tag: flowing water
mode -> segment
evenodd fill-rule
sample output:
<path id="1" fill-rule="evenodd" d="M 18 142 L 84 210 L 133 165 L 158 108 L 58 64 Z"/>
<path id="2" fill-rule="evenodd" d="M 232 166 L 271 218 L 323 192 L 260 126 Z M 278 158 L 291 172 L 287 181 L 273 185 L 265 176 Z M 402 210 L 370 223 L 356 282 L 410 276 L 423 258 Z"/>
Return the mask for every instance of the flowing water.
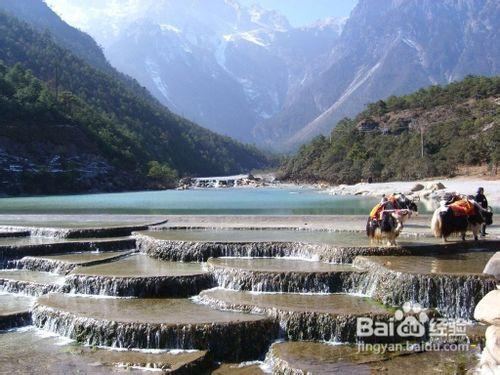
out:
<path id="1" fill-rule="evenodd" d="M 398 306 L 407 301 L 416 302 L 425 307 L 436 307 L 444 317 L 473 319 L 474 309 L 483 296 L 496 287 L 497 281 L 494 276 L 482 273 L 485 265 L 494 252 L 470 252 L 466 253 L 428 256 L 394 256 L 356 257 L 354 265 L 367 271 L 362 282 L 358 284 L 358 292 L 369 295 L 386 304 Z"/>
<path id="2" fill-rule="evenodd" d="M 13 263 L 30 269 L 0 270 L 4 290 L 40 296 L 32 311 L 32 322 L 36 327 L 94 346 L 149 349 L 209 349 L 215 360 L 234 361 L 262 359 L 271 342 L 277 339 L 354 342 L 357 315 L 375 316 L 383 321 L 392 318 L 392 310 L 380 304 L 398 305 L 406 301 L 416 301 L 427 307 L 437 307 L 445 316 L 471 319 L 473 310 L 480 298 L 496 285 L 493 279 L 479 275 L 492 252 L 451 253 L 445 256 L 365 256 L 356 264 L 334 264 L 317 261 L 352 261 L 355 255 L 378 255 L 362 233 L 295 230 L 193 230 L 144 231 L 135 238 L 140 255 L 114 251 L 108 253 L 86 252 L 71 253 L 71 243 L 58 244 L 52 255 L 31 256 Z M 0 199 L 0 210 L 11 215 L 0 218 L 0 223 L 67 228 L 92 227 L 161 221 L 164 217 L 147 218 L 143 215 L 188 214 L 268 215 L 367 214 L 376 200 L 371 198 L 331 196 L 309 189 L 289 188 L 223 189 L 168 191 Z M 61 351 L 56 338 L 41 338 L 37 329 L 0 333 L 0 372 L 34 372 L 33 360 L 38 371 L 71 373 L 80 370 L 92 373 L 108 372 L 107 366 L 156 363 L 172 365 L 172 358 L 140 356 L 129 351 L 119 352 L 93 350 L 65 342 Z M 457 361 L 456 355 L 428 354 L 420 356 L 355 356 L 351 347 L 306 343 L 274 345 L 267 360 L 269 366 L 286 372 L 285 362 L 297 368 L 320 373 L 335 370 L 356 373 L 369 372 L 383 367 L 399 373 L 408 368 L 423 369 L 444 368 L 441 362 Z M 0 304 L 6 312 L 30 309 L 33 299 L 22 297 L 4 297 L 0 294 Z M 28 238 L 0 238 L 0 245 L 42 245 L 55 240 Z M 425 244 L 434 249 L 434 238 L 400 238 L 399 244 Z M 288 256 L 293 258 L 249 258 L 252 256 Z M 351 292 L 358 292 L 374 298 L 355 296 Z M 14 250 L 6 249 L 8 256 L 15 258 Z M 40 271 L 58 271 L 67 277 Z M 429 249 L 419 246 L 417 254 Z"/>
<path id="3" fill-rule="evenodd" d="M 242 270 L 246 270 L 256 272 L 302 272 L 306 273 L 321 272 L 353 271 L 354 269 L 351 265 L 343 264 L 331 264 L 319 262 L 313 262 L 300 260 L 271 258 L 273 259 L 263 258 L 246 259 L 244 258 L 219 258 L 209 260 L 209 264 L 212 266 L 224 268 L 230 268 Z"/>
<path id="4" fill-rule="evenodd" d="M 418 274 L 458 274 L 462 275 L 471 274 L 482 274 L 483 271 L 488 261 L 495 253 L 493 252 L 488 252 L 476 251 L 478 252 L 459 253 L 443 255 L 425 256 L 380 256 L 369 258 L 371 262 L 377 263 L 393 271 L 400 272 Z"/>
<path id="5" fill-rule="evenodd" d="M 423 353 L 409 354 L 405 352 L 378 352 L 374 350 L 369 350 L 358 352 L 357 346 L 341 345 L 330 345 L 323 343 L 299 342 L 274 343 L 269 352 L 266 361 L 274 371 L 282 373 L 345 374 L 372 374 L 376 373 L 417 375 L 437 373 L 446 374 L 464 374 L 473 369 L 477 362 L 477 351 L 473 350 L 468 352 L 456 351 L 438 351 Z"/>
<path id="6" fill-rule="evenodd" d="M 142 254 L 134 254 L 116 261 L 91 266 L 75 268 L 67 277 L 62 291 L 66 292 L 84 294 L 147 298 L 156 297 L 187 297 L 197 294 L 202 290 L 212 287 L 215 280 L 203 268 L 203 264 L 160 261 Z"/>
<path id="7" fill-rule="evenodd" d="M 207 266 L 215 278 L 219 286 L 229 289 L 240 290 L 248 290 L 258 292 L 314 293 L 330 293 L 345 292 L 351 290 L 353 285 L 359 280 L 361 274 L 352 265 L 342 264 L 333 264 L 278 258 L 271 259 L 261 258 L 250 259 L 234 258 L 217 258 L 208 260 Z"/>
<path id="8" fill-rule="evenodd" d="M 119 251 L 115 252 L 111 251 L 109 252 L 78 252 L 66 254 L 62 254 L 42 256 L 35 258 L 45 260 L 75 264 L 93 263 L 92 262 L 111 260 L 117 257 L 127 254 L 128 252 Z"/>
<path id="9" fill-rule="evenodd" d="M 245 292 L 230 290 L 219 288 L 215 288 L 201 293 L 199 298 L 201 302 L 207 303 L 236 310 L 251 311 L 254 309 L 277 309 L 287 311 L 294 311 L 301 312 L 312 311 L 317 313 L 340 314 L 344 314 L 349 315 L 355 313 L 360 315 L 367 314 L 382 314 L 387 313 L 387 309 L 370 299 L 347 294 L 308 294 L 286 293 L 261 293 Z"/>
<path id="10" fill-rule="evenodd" d="M 0 246 L 18 246 L 39 245 L 48 244 L 56 242 L 61 242 L 61 240 L 52 238 L 38 237 L 4 237 L 0 239 Z"/>
<path id="11" fill-rule="evenodd" d="M 40 298 L 33 312 L 33 322 L 37 327 L 48 330 L 90 345 L 109 346 L 124 348 L 163 349 L 210 349 L 215 359 L 236 360 L 240 361 L 258 358 L 278 335 L 278 325 L 264 316 L 214 310 L 207 306 L 196 304 L 187 299 L 98 298 L 51 294 Z"/>

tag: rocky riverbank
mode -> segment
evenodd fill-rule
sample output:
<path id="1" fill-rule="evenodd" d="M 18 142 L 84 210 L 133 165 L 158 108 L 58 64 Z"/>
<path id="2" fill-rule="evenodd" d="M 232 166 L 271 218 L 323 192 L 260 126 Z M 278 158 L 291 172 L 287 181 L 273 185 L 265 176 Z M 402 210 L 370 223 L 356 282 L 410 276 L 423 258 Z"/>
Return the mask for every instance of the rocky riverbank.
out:
<path id="1" fill-rule="evenodd" d="M 354 195 L 380 197 L 384 194 L 388 195 L 397 192 L 419 199 L 430 208 L 436 207 L 439 200 L 447 193 L 457 192 L 463 194 L 475 194 L 479 186 L 484 187 L 486 195 L 491 206 L 500 207 L 500 180 L 493 180 L 479 179 L 464 177 L 449 179 L 441 179 L 414 181 L 399 181 L 375 183 L 360 183 L 353 185 L 340 185 L 332 187 L 324 185 L 317 185 L 331 195 Z"/>

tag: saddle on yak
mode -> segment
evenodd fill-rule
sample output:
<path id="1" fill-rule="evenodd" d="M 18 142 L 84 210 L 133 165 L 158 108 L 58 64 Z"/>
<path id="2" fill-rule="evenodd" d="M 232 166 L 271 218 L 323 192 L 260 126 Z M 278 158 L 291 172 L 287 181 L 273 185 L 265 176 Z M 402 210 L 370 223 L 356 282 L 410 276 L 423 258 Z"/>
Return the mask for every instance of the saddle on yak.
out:
<path id="1" fill-rule="evenodd" d="M 467 216 L 471 216 L 476 214 L 476 208 L 473 202 L 470 201 L 465 199 L 461 199 L 450 204 L 449 206 L 452 211 L 454 216 L 460 217 Z"/>
<path id="2" fill-rule="evenodd" d="M 380 220 L 380 214 L 383 209 L 384 209 L 384 205 L 381 203 L 379 203 L 375 205 L 371 211 L 369 217 L 373 220 Z"/>
<path id="3" fill-rule="evenodd" d="M 392 194 L 387 201 L 376 204 L 371 211 L 369 217 L 372 220 L 382 221 L 383 219 L 382 215 L 383 211 L 389 207 L 391 209 L 399 209 L 399 207 L 398 203 L 396 199 Z"/>

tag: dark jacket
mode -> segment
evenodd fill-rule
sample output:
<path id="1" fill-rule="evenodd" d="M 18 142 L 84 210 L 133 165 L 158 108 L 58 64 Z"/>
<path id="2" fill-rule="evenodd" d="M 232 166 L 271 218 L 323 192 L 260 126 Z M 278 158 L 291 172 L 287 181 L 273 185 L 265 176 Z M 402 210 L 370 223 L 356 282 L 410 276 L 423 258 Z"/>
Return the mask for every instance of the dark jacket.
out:
<path id="1" fill-rule="evenodd" d="M 484 194 L 482 194 L 478 193 L 475 197 L 476 202 L 480 204 L 482 208 L 487 209 L 488 207 L 488 202 Z"/>

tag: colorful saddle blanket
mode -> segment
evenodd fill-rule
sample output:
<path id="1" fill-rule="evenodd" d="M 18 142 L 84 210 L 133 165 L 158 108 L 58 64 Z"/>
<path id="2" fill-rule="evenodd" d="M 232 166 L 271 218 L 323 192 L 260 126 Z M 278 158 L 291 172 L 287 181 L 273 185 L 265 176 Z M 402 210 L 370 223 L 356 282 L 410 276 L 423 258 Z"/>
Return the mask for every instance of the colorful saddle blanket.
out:
<path id="1" fill-rule="evenodd" d="M 449 205 L 452 211 L 455 216 L 468 216 L 475 215 L 476 213 L 476 208 L 474 204 L 468 200 L 463 199 L 455 202 Z"/>
<path id="2" fill-rule="evenodd" d="M 377 221 L 380 217 L 380 213 L 383 209 L 384 208 L 383 204 L 379 203 L 371 210 L 369 217 L 371 218 L 369 219 L 377 219 Z"/>

